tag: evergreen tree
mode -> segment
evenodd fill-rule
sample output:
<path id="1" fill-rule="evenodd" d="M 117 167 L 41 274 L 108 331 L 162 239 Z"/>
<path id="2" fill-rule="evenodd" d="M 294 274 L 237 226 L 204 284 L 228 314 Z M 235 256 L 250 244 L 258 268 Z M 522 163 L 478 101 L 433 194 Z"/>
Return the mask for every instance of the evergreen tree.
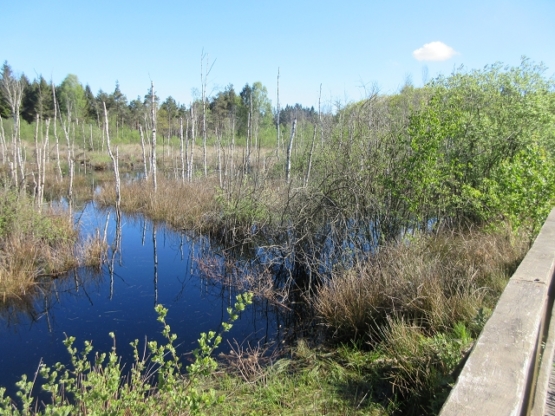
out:
<path id="1" fill-rule="evenodd" d="M 119 123 L 121 123 L 122 119 L 125 115 L 127 108 L 127 99 L 125 95 L 120 91 L 119 81 L 116 81 L 115 89 L 111 97 L 113 104 L 113 110 Z"/>
<path id="2" fill-rule="evenodd" d="M 145 123 L 144 121 L 145 109 L 145 105 L 139 96 L 134 100 L 130 101 L 127 107 L 128 111 L 128 118 L 127 122 L 133 129 L 138 129 L 140 123 L 144 128 Z"/>
<path id="3" fill-rule="evenodd" d="M 95 97 L 88 83 L 85 88 L 85 117 L 89 120 L 93 120 L 98 121 L 99 115 L 97 111 Z"/>
<path id="4" fill-rule="evenodd" d="M 24 89 L 22 102 L 21 117 L 30 124 L 36 120 L 37 113 L 41 119 L 53 118 L 54 114 L 54 107 L 51 86 L 41 75 L 38 80 L 36 79 Z"/>

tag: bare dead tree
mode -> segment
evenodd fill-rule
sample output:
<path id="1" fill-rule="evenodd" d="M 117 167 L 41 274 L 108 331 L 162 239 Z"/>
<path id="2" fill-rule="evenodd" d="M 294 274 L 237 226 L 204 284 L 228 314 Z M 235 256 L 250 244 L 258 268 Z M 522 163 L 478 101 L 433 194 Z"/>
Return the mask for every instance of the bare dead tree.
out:
<path id="1" fill-rule="evenodd" d="M 0 79 L 0 88 L 10 108 L 12 119 L 13 117 L 12 146 L 13 160 L 16 162 L 13 170 L 14 180 L 18 186 L 24 187 L 25 175 L 24 161 L 22 155 L 22 147 L 20 129 L 20 112 L 22 100 L 22 96 L 24 87 L 23 83 L 20 78 L 15 77 L 8 71 L 4 73 Z M 21 176 L 21 183 L 19 183 L 18 176 Z"/>
<path id="2" fill-rule="evenodd" d="M 280 112 L 279 91 L 279 85 L 280 71 L 278 66 L 277 83 L 277 99 L 276 116 L 277 138 L 276 156 L 279 161 L 280 139 Z"/>
<path id="3" fill-rule="evenodd" d="M 186 176 L 185 173 L 185 167 L 184 146 L 184 138 L 183 123 L 183 119 L 184 118 L 180 117 L 180 149 L 181 169 L 181 176 L 182 182 L 184 185 Z"/>
<path id="4" fill-rule="evenodd" d="M 89 143 L 91 152 L 92 151 L 94 151 L 93 136 L 92 124 L 90 124 L 90 136 Z"/>
<path id="5" fill-rule="evenodd" d="M 120 183 L 119 166 L 118 155 L 119 157 L 117 146 L 116 149 L 116 155 L 114 155 L 111 148 L 109 132 L 108 115 L 105 103 L 103 101 L 105 123 L 106 139 L 108 152 L 111 159 L 113 163 L 115 177 L 116 205 L 116 212 L 119 216 L 121 198 L 120 187 Z"/>
<path id="6" fill-rule="evenodd" d="M 250 164 L 250 155 L 251 149 L 250 149 L 252 137 L 252 115 L 253 111 L 252 94 L 252 89 L 251 91 L 249 101 L 250 101 L 248 117 L 247 124 L 247 131 L 246 144 L 244 166 L 244 174 L 248 173 Z"/>
<path id="7" fill-rule="evenodd" d="M 71 128 L 71 102 L 68 102 L 67 109 L 67 120 L 64 120 L 59 107 L 59 103 L 53 103 L 58 106 L 58 114 L 60 119 L 60 123 L 66 139 L 67 151 L 67 160 L 68 166 L 72 166 L 73 162 L 73 158 L 71 142 L 69 129 Z"/>
<path id="8" fill-rule="evenodd" d="M 235 114 L 231 114 L 231 141 L 230 158 L 231 162 L 230 167 L 230 176 L 234 178 L 235 172 L 235 161 L 234 163 L 235 153 Z"/>
<path id="9" fill-rule="evenodd" d="M 39 132 L 40 120 L 40 116 L 37 112 L 36 118 L 34 138 L 35 144 L 35 159 L 37 167 L 38 182 L 35 177 L 34 171 L 32 171 L 33 181 L 34 186 L 33 191 L 33 197 L 35 202 L 38 206 L 38 198 L 39 188 L 41 169 L 40 162 L 41 164 L 41 148 L 39 145 Z"/>
<path id="10" fill-rule="evenodd" d="M 20 110 L 22 99 L 23 88 L 23 84 L 20 79 L 18 79 L 12 75 L 8 72 L 9 73 L 4 73 L 0 79 L 0 88 L 2 92 L 10 107 L 12 117 L 14 121 L 14 128 L 19 127 Z"/>
<path id="11" fill-rule="evenodd" d="M 186 117 L 185 136 L 185 162 L 186 176 L 188 180 L 188 173 L 189 155 L 188 151 L 189 143 L 189 117 Z"/>
<path id="12" fill-rule="evenodd" d="M 3 120 L 1 116 L 0 117 L 0 148 L 2 155 L 2 164 L 6 164 L 6 155 L 7 151 L 5 138 L 5 134 L 3 124 Z"/>
<path id="13" fill-rule="evenodd" d="M 207 165 L 207 139 L 206 116 L 206 100 L 207 78 L 211 71 L 215 62 L 215 61 L 210 64 L 208 59 L 208 55 L 202 51 L 201 56 L 201 92 L 203 113 L 202 116 L 202 126 L 203 148 L 203 153 L 204 175 L 206 177 L 208 172 Z M 206 65 L 207 69 L 205 73 L 204 69 L 203 63 L 206 58 Z"/>
<path id="14" fill-rule="evenodd" d="M 157 181 L 156 158 L 156 128 L 157 124 L 156 115 L 156 105 L 154 95 L 154 91 L 153 82 L 151 82 L 151 115 L 152 125 L 151 156 L 151 165 L 153 184 L 154 192 L 158 191 L 157 190 Z"/>
<path id="15" fill-rule="evenodd" d="M 31 169 L 31 175 L 33 178 L 33 199 L 36 205 L 37 201 L 37 196 L 39 191 L 40 175 L 40 160 L 41 162 L 40 152 L 41 150 L 39 146 L 39 137 L 40 115 L 36 114 L 37 119 L 35 123 L 35 160 L 37 164 L 38 178 L 38 182 L 35 176 L 35 171 Z"/>
<path id="16" fill-rule="evenodd" d="M 142 153 L 144 172 L 144 177 L 145 181 L 148 181 L 148 170 L 146 152 L 144 136 L 143 130 L 141 124 L 139 124 L 139 130 L 141 139 Z"/>
<path id="17" fill-rule="evenodd" d="M 54 108 L 54 118 L 53 131 L 55 139 L 56 157 L 56 163 L 58 175 L 57 179 L 61 182 L 62 174 L 60 162 L 59 139 L 57 132 L 57 116 L 58 108 L 55 88 L 54 84 L 51 80 Z"/>
<path id="18" fill-rule="evenodd" d="M 42 209 L 42 207 L 44 196 L 44 191 L 46 171 L 46 161 L 47 161 L 46 157 L 49 140 L 49 134 L 50 120 L 51 119 L 47 118 L 45 124 L 46 125 L 45 130 L 45 134 L 42 145 L 42 160 L 39 166 L 39 170 L 40 174 L 39 176 L 38 201 L 39 213 Z"/>
<path id="19" fill-rule="evenodd" d="M 83 123 L 81 124 L 81 128 L 83 143 L 83 158 L 84 172 L 86 176 L 87 170 L 87 148 L 86 143 L 85 128 L 85 124 Z"/>
<path id="20" fill-rule="evenodd" d="M 188 181 L 191 182 L 193 173 L 193 163 L 195 139 L 195 133 L 196 115 L 194 109 L 194 102 L 190 107 L 191 119 L 191 137 L 190 156 L 187 161 Z"/>
<path id="21" fill-rule="evenodd" d="M 221 129 L 216 128 L 216 132 L 217 160 L 217 167 L 219 178 L 219 183 L 221 189 L 222 187 L 222 169 L 221 152 L 221 148 L 222 136 Z"/>
<path id="22" fill-rule="evenodd" d="M 321 128 L 321 96 L 322 84 L 320 84 L 320 89 L 318 105 L 318 118 L 319 116 L 318 126 L 314 125 L 314 129 L 313 134 L 310 151 L 309 152 L 307 166 L 307 170 L 305 178 L 305 185 L 307 187 L 310 176 L 312 166 L 312 162 L 313 154 L 315 146 L 316 133 L 318 129 L 317 127 Z"/>
<path id="23" fill-rule="evenodd" d="M 289 143 L 287 148 L 286 163 L 286 182 L 289 183 L 290 181 L 291 159 L 291 154 L 295 133 L 296 131 L 297 119 L 296 117 L 292 123 L 291 132 Z"/>
<path id="24" fill-rule="evenodd" d="M 73 192 L 74 170 L 74 160 L 73 158 L 69 158 L 69 181 L 68 196 L 69 218 L 70 221 L 72 221 L 72 216 L 73 196 Z"/>

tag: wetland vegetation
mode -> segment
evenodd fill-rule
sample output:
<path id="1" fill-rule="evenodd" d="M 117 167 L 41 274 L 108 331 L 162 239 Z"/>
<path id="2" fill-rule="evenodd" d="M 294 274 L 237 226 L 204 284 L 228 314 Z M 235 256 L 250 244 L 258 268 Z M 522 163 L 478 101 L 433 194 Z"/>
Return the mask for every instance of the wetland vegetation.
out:
<path id="1" fill-rule="evenodd" d="M 11 298 L 25 299 L 39 276 L 56 276 L 80 265 L 113 268 L 122 213 L 143 216 L 168 225 L 192 239 L 209 240 L 211 248 L 194 257 L 196 272 L 205 280 L 222 286 L 229 319 L 216 328 L 204 328 L 188 365 L 183 365 L 183 352 L 177 344 L 183 335 L 167 322 L 173 312 L 158 304 L 155 311 L 161 324 L 162 340 L 133 344 L 133 359 L 124 366 L 115 346 L 107 352 L 94 353 L 88 341 L 82 349 L 69 333 L 66 342 L 69 364 L 42 363 L 36 377 L 44 379 L 40 396 L 31 375 L 19 382 L 17 396 L 0 399 L 0 410 L 8 413 L 103 414 L 437 414 L 461 366 L 502 291 L 555 202 L 555 85 L 542 66 L 524 58 L 518 68 L 496 64 L 477 70 L 459 69 L 417 88 L 407 83 L 397 94 L 383 95 L 373 90 L 365 100 L 306 108 L 300 105 L 273 108 L 262 84 L 248 84 L 237 94 L 232 85 L 207 98 L 204 73 L 201 97 L 187 107 L 169 97 L 161 103 L 152 84 L 144 98 L 128 101 L 117 85 L 112 95 L 101 91 L 95 96 L 71 74 L 57 87 L 40 77 L 32 82 L 4 64 L 1 81 L 0 178 L 2 188 L 0 281 L 4 304 Z M 286 317 L 279 345 L 237 341 L 222 349 L 222 335 L 234 326 L 251 303 L 264 302 Z M 80 241 L 73 221 L 80 201 L 92 201 L 117 216 L 116 237 L 110 248 L 102 228 Z M 50 205 L 63 198 L 65 212 L 53 218 Z M 46 254 L 34 254 L 38 247 L 47 249 Z"/>

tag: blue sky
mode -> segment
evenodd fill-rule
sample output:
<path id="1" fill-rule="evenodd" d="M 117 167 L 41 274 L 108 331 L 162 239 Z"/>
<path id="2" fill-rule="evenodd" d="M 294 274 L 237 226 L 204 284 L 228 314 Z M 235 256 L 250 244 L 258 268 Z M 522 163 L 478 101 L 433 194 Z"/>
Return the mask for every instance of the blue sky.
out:
<path id="1" fill-rule="evenodd" d="M 548 66 L 548 75 L 555 74 L 555 0 L 458 1 L 354 0 L 330 1 L 164 0 L 151 1 L 105 0 L 27 0 L 20 2 L 2 0 L 0 11 L 0 61 L 6 60 L 16 72 L 23 72 L 31 79 L 41 74 L 59 84 L 68 73 L 76 74 L 83 85 L 89 84 L 95 94 L 101 89 L 112 92 L 118 79 L 122 91 L 130 100 L 146 93 L 152 80 L 159 96 L 164 99 L 171 94 L 178 102 L 188 104 L 201 85 L 200 66 L 202 50 L 214 64 L 208 78 L 208 92 L 213 94 L 231 82 L 238 92 L 245 84 L 260 81 L 267 87 L 272 104 L 276 105 L 276 75 L 280 67 L 280 103 L 317 105 L 321 85 L 323 104 L 359 100 L 375 85 L 383 94 L 396 93 L 409 76 L 415 86 L 422 85 L 423 71 L 431 78 L 440 73 L 447 74 L 460 65 L 473 69 L 497 62 L 518 66 L 522 55 Z"/>

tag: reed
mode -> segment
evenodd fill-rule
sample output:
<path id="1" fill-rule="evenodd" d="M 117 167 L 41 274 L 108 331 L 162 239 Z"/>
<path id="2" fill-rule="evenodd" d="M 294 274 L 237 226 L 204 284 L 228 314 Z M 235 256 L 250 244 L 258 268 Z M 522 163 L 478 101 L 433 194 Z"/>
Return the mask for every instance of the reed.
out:
<path id="1" fill-rule="evenodd" d="M 505 284 L 528 249 L 528 240 L 516 237 L 507 228 L 493 232 L 481 231 L 445 232 L 434 235 L 421 235 L 413 237 L 410 242 L 391 243 L 381 248 L 377 254 L 366 261 L 358 264 L 350 270 L 337 272 L 329 282 L 321 287 L 312 301 L 316 312 L 338 340 L 360 339 L 374 343 L 383 340 L 383 328 L 389 325 L 388 319 L 392 316 L 418 326 L 429 334 L 447 330 L 459 322 L 471 322 L 481 309 L 493 307 Z"/>
<path id="2" fill-rule="evenodd" d="M 207 214 L 216 210 L 215 193 L 215 183 L 209 181 L 186 183 L 160 177 L 157 184 L 157 193 L 153 192 L 152 185 L 143 181 L 130 181 L 122 183 L 121 192 L 121 209 L 131 213 L 142 213 L 153 220 L 166 222 L 176 229 L 201 230 Z M 107 206 L 115 204 L 115 189 L 107 184 L 95 198 L 102 205 Z"/>
<path id="3" fill-rule="evenodd" d="M 35 284 L 37 278 L 45 276 L 57 276 L 81 265 L 99 266 L 103 260 L 100 254 L 106 248 L 98 237 L 79 242 L 79 235 L 68 212 L 51 208 L 38 211 L 34 205 L 34 201 L 24 193 L 3 189 L 1 193 L 0 212 L 0 298 L 4 301 L 9 298 L 25 296 Z"/>

